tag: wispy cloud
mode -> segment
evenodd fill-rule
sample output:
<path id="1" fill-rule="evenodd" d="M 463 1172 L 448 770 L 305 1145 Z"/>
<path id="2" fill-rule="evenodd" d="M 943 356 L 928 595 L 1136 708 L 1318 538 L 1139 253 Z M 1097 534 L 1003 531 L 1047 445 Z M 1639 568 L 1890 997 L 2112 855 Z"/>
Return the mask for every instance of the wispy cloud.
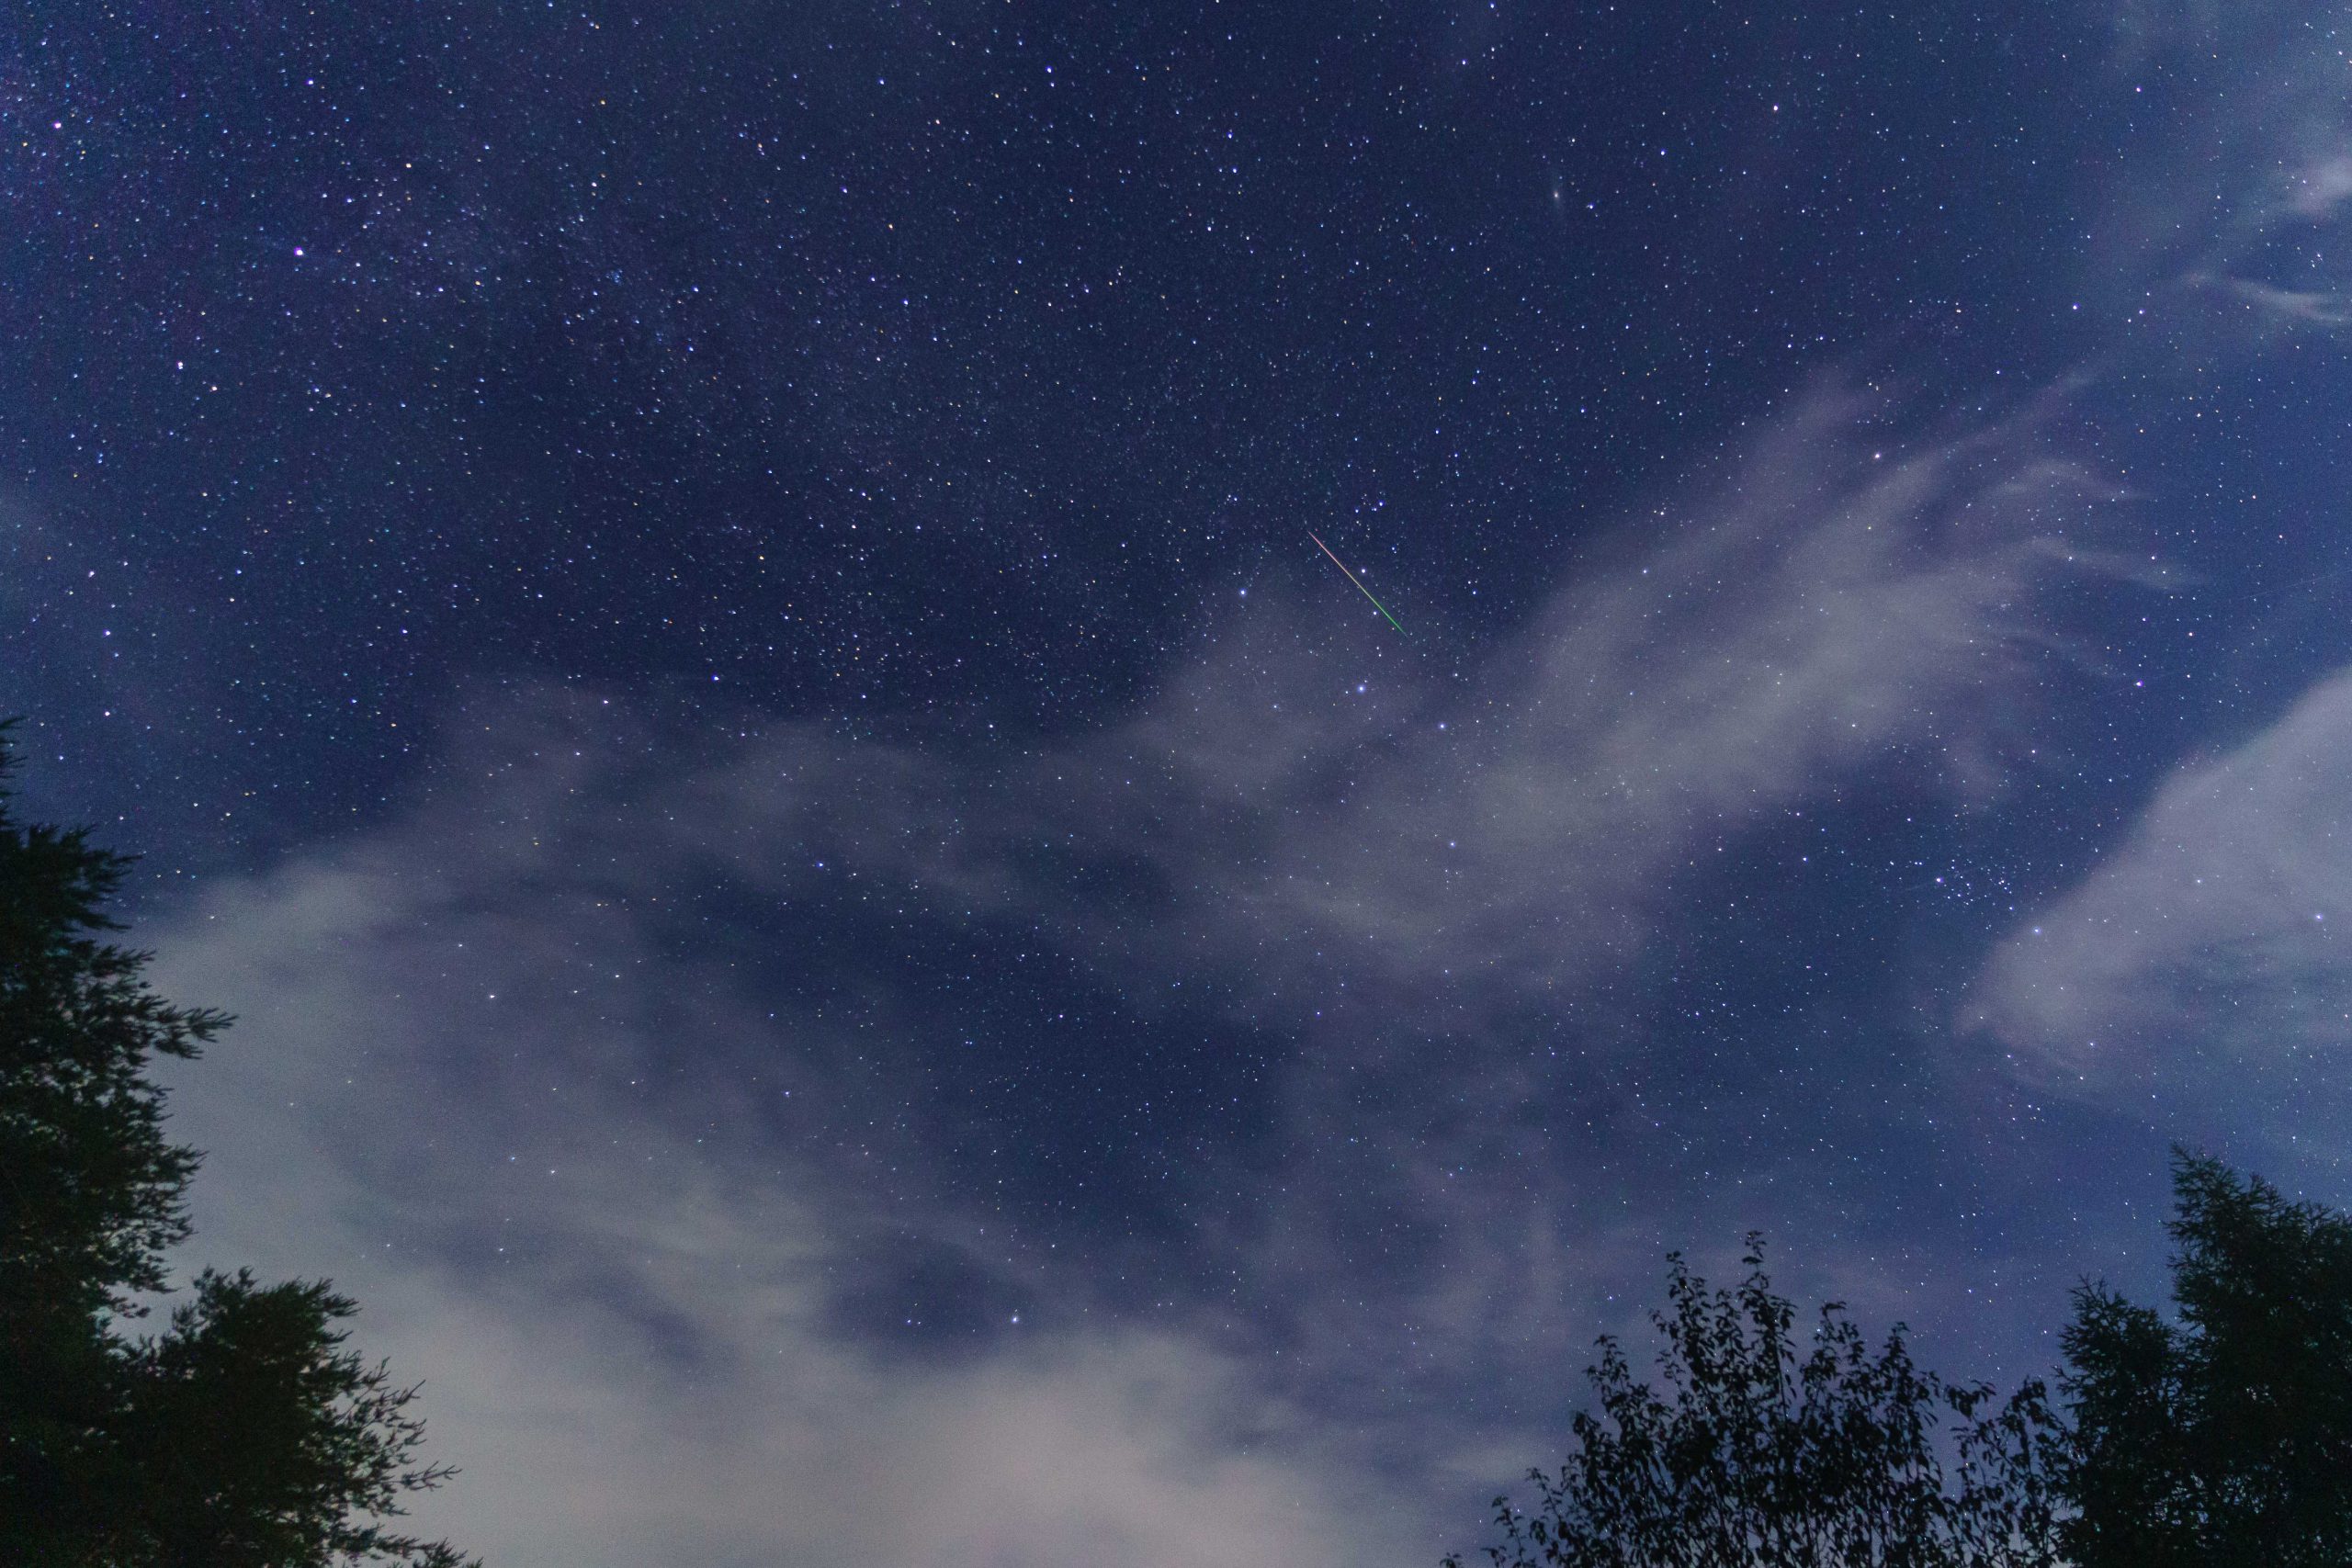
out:
<path id="1" fill-rule="evenodd" d="M 1168 981 L 1195 965 L 1242 976 L 1255 1012 L 1270 991 L 1290 998 L 1295 1022 L 1361 995 L 1424 1021 L 1543 991 L 1627 957 L 1680 873 L 1842 778 L 1887 770 L 1933 792 L 1988 799 L 2030 745 L 2032 688 L 2067 652 L 2039 609 L 2048 587 L 2089 576 L 2164 579 L 2162 563 L 2120 558 L 2101 543 L 2114 487 L 2052 450 L 2044 406 L 1965 434 L 1898 440 L 1879 398 L 1825 389 L 1799 400 L 1736 462 L 1629 522 L 1611 564 L 1579 574 L 1532 624 L 1476 665 L 1453 671 L 1385 652 L 1374 639 L 1306 629 L 1344 612 L 1268 593 L 1225 619 L 1136 718 L 1046 753 L 956 756 L 922 743 L 842 742 L 807 727 L 774 732 L 651 800 L 654 831 L 784 888 L 808 886 L 824 858 L 884 873 L 933 901 L 967 908 L 1031 907 L 1075 949 Z"/>
<path id="2" fill-rule="evenodd" d="M 2143 144 L 2106 200 L 2093 253 L 2133 306 L 2177 285 L 2191 303 L 2234 305 L 2213 321 L 2223 339 L 2259 344 L 2284 331 L 2338 328 L 2346 323 L 2352 282 L 2342 265 L 2347 197 L 2352 197 L 2352 97 L 2346 94 L 2341 8 L 2274 0 L 2218 6 L 2197 0 L 2124 5 L 2118 13 L 2116 73 L 2147 110 L 2128 117 Z M 2162 353 L 2177 353 L 2183 344 L 2167 333 Z"/>
<path id="3" fill-rule="evenodd" d="M 1832 388 L 1800 399 L 1744 453 L 1641 515 L 1519 633 L 1474 664 L 1397 655 L 1305 585 L 1217 620 L 1132 718 L 1067 744 L 989 750 L 943 734 L 873 735 L 746 718 L 714 738 L 572 690 L 485 697 L 452 723 L 438 789 L 393 822 L 213 892 L 157 940 L 166 987 L 247 1019 L 182 1089 L 182 1130 L 216 1151 L 199 1190 L 202 1253 L 336 1276 L 370 1305 L 369 1341 L 432 1374 L 435 1432 L 470 1472 L 430 1517 L 480 1543 L 580 1562 L 1216 1562 L 1422 1560 L 1443 1529 L 1396 1473 L 1456 1484 L 1505 1427 L 1541 1416 L 1524 1399 L 1429 1411 L 1414 1388 L 1560 1352 L 1634 1316 L 1620 1291 L 1655 1272 L 1656 1217 L 1638 1203 L 1579 1206 L 1593 1164 L 1666 1158 L 1647 1117 L 1610 1126 L 1607 1052 L 1573 1085 L 1506 1020 L 1558 1015 L 1672 924 L 1676 897 L 1727 847 L 1856 784 L 1984 802 L 2041 742 L 2035 691 L 2076 659 L 2039 604 L 2046 588 L 2083 575 L 2162 577 L 2098 543 L 2113 489 L 2058 448 L 2046 404 L 1989 426 L 1907 432 L 1880 399 Z M 802 908 L 892 931 L 1017 931 L 1152 1031 L 1212 1012 L 1281 1043 L 1250 1092 L 1279 1132 L 1266 1150 L 1190 1147 L 1181 1184 L 1225 1199 L 1175 1233 L 1078 1246 L 978 1187 L 967 1104 L 949 1093 L 959 1015 L 893 962 L 803 949 L 787 932 Z M 1601 1126 L 1581 1141 L 1541 1125 L 1569 1094 Z M 1114 1275 L 1167 1273 L 1152 1305 Z"/>
<path id="4" fill-rule="evenodd" d="M 2344 950 L 2344 926 L 2352 919 L 2352 672 L 2317 682 L 2276 723 L 2227 755 L 2185 767 L 2154 795 L 2128 838 L 2080 885 L 2023 922 L 1991 956 L 1968 1012 L 2037 1080 L 2099 1101 L 2170 1115 L 2170 1102 L 2188 1095 L 2211 1118 L 2252 1115 L 2251 1131 L 2277 1146 L 2294 1142 L 2313 1152 L 2344 1154 L 2341 1045 L 2352 1022 L 2352 967 Z"/>
<path id="5" fill-rule="evenodd" d="M 2213 283 L 2271 322 L 2283 325 L 2302 325 L 2332 328 L 2352 323 L 2352 293 L 2335 289 L 2288 289 L 2236 277 L 2214 279 L 2201 274 L 2191 274 L 2191 283 Z"/>
<path id="6" fill-rule="evenodd" d="M 836 1292 L 915 1234 L 976 1275 L 1054 1278 L 1018 1233 L 856 1173 L 922 1158 L 868 1118 L 883 1102 L 834 1108 L 830 1130 L 857 1146 L 812 1151 L 775 1124 L 786 1083 L 823 1100 L 821 1021 L 751 1016 L 725 997 L 698 1010 L 690 1049 L 675 1052 L 656 993 L 698 983 L 693 965 L 665 959 L 640 922 L 606 914 L 610 886 L 507 886 L 441 854 L 443 818 L 429 813 L 404 828 L 217 893 L 168 943 L 157 977 L 175 991 L 231 1000 L 249 1016 L 178 1090 L 179 1130 L 212 1149 L 198 1193 L 199 1255 L 334 1276 L 365 1302 L 368 1346 L 426 1375 L 436 1453 L 461 1461 L 467 1474 L 419 1509 L 420 1522 L 507 1561 L 1143 1564 L 1218 1568 L 1278 1554 L 1302 1563 L 1370 1562 L 1378 1510 L 1338 1492 L 1318 1436 L 1240 1362 L 1181 1323 L 1163 1328 L 1089 1318 L 1082 1301 L 1000 1319 L 956 1354 L 907 1357 L 836 1324 Z M 954 1303 L 897 1296 L 910 1314 Z"/>

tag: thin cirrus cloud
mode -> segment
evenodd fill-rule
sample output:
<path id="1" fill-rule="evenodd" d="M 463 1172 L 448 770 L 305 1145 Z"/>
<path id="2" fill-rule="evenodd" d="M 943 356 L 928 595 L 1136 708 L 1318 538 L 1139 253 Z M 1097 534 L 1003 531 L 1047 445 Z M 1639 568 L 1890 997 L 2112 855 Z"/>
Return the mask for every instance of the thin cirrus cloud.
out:
<path id="1" fill-rule="evenodd" d="M 1582 1152 L 1547 1145 L 1498 1186 L 1453 1179 L 1476 1126 L 1429 1121 L 1439 1100 L 1554 1092 L 1474 1025 L 1622 963 L 1674 914 L 1677 885 L 1723 845 L 1858 779 L 1984 800 L 2039 743 L 2035 690 L 2073 658 L 2037 603 L 2054 582 L 2161 573 L 2098 547 L 2113 490 L 2055 449 L 2047 405 L 1990 426 L 1899 440 L 1878 400 L 1827 388 L 1797 400 L 1736 460 L 1645 517 L 1506 644 L 1455 674 L 1426 673 L 1300 590 L 1226 618 L 1131 719 L 1057 746 L 982 752 L 942 735 L 852 740 L 801 722 L 697 739 L 572 692 L 498 697 L 455 719 L 439 792 L 381 827 L 212 891 L 156 939 L 165 989 L 246 1019 L 178 1090 L 179 1131 L 216 1152 L 198 1189 L 198 1253 L 336 1278 L 368 1303 L 367 1342 L 428 1373 L 436 1444 L 469 1472 L 419 1518 L 490 1549 L 582 1562 L 1219 1562 L 1425 1560 L 1451 1527 L 1393 1481 L 1415 1471 L 1459 1484 L 1497 1428 L 1382 1394 L 1398 1378 L 1444 1382 L 1623 1319 L 1598 1296 L 1653 1266 L 1644 1213 L 1576 1209 Z M 1254 1219 L 1186 1242 L 1228 1286 L 1314 1329 L 1290 1343 L 1221 1331 L 1218 1292 L 1171 1283 L 1173 1309 L 1142 1321 L 1107 1277 L 1152 1255 L 1158 1237 L 1074 1258 L 1043 1226 L 979 1201 L 924 1089 L 952 1033 L 938 1005 L 878 971 L 785 1001 L 757 981 L 800 961 L 695 900 L 720 880 L 783 909 L 801 900 L 1029 931 L 1150 1022 L 1189 987 L 1290 1043 L 1261 1091 L 1289 1134 L 1274 1168 L 1204 1149 L 1187 1179 L 1222 1185 Z M 889 1348 L 856 1319 L 881 1307 L 959 1319 L 922 1354 Z M 1364 1215 L 1432 1221 L 1414 1258 L 1351 1232 Z"/>
<path id="2" fill-rule="evenodd" d="M 1897 443 L 1877 398 L 1825 388 L 1796 400 L 1741 458 L 1641 518 L 1615 562 L 1581 573 L 1504 646 L 1456 673 L 1343 628 L 1348 611 L 1265 594 L 1224 622 L 1135 718 L 1044 753 L 951 758 L 923 745 L 841 744 L 804 726 L 753 742 L 683 784 L 664 814 L 695 846 L 783 889 L 807 883 L 818 860 L 864 866 L 956 908 L 1022 909 L 1093 961 L 1173 980 L 1192 968 L 1237 976 L 1254 1013 L 1270 991 L 1338 1007 L 1361 993 L 1395 1016 L 1452 1016 L 1580 978 L 1633 953 L 1681 870 L 1841 779 L 1887 771 L 1939 794 L 1989 799 L 2034 746 L 2035 691 L 2076 659 L 2039 605 L 2048 589 L 2092 578 L 2164 584 L 2167 568 L 2102 546 L 2117 490 L 2053 450 L 2045 427 L 2060 394 L 2011 420 L 1952 436 Z"/>
<path id="3" fill-rule="evenodd" d="M 2277 722 L 2225 755 L 2184 767 L 2157 790 L 2124 842 L 2091 875 L 2019 925 L 1990 956 L 1966 1014 L 2017 1056 L 2027 1076 L 2090 1100 L 2170 1116 L 2184 1103 L 2256 1137 L 2277 1153 L 2292 1145 L 2323 1156 L 2350 1152 L 2330 1128 L 2343 1126 L 2343 1043 L 2352 1026 L 2352 972 L 2342 927 L 2352 919 L 2352 802 L 2343 784 L 2352 773 L 2352 672 L 2339 672 L 2311 686 Z"/>
<path id="4" fill-rule="evenodd" d="M 2273 1154 L 2345 1152 L 2324 1129 L 2342 1121 L 2334 1052 L 2352 1008 L 2335 922 L 2352 879 L 2339 780 L 2352 757 L 2352 679 L 2340 672 L 2315 681 L 2266 729 L 2219 756 L 2187 761 L 2154 791 L 2118 848 L 2075 886 L 2021 919 L 1987 958 L 1958 1016 L 2012 1059 L 2020 1077 L 2120 1114 L 2178 1127 L 2195 1142 L 2227 1131 Z M 2262 350 L 2296 337 L 2314 348 L 2352 320 L 2352 289 L 2340 263 L 2352 202 L 2352 100 L 2344 92 L 2345 59 L 2327 28 L 2341 10 L 2275 0 L 2243 7 L 2166 2 L 2120 11 L 2116 70 L 2160 87 L 2166 110 L 2147 125 L 2162 152 L 2143 153 L 2107 205 L 2092 250 L 2143 299 L 2172 281 L 2210 308 L 2220 336 L 2158 334 L 2154 352 L 2172 365 L 2206 365 L 2206 347 Z"/>
<path id="5" fill-rule="evenodd" d="M 2113 68 L 2144 108 L 2130 117 L 2138 148 L 2114 178 L 2089 245 L 2093 270 L 2116 287 L 2115 305 L 2126 316 L 2143 315 L 2160 291 L 2178 285 L 2190 301 L 2220 309 L 2211 324 L 2220 343 L 2261 345 L 2284 332 L 2340 328 L 2352 319 L 2352 281 L 2342 266 L 2347 197 L 2352 197 L 2352 101 L 2344 91 L 2345 58 L 2330 29 L 2343 21 L 2340 8 L 2286 0 L 2217 6 L 2196 0 L 2126 5 L 2118 12 Z M 2176 355 L 2185 344 L 2166 334 L 2159 354 Z"/>

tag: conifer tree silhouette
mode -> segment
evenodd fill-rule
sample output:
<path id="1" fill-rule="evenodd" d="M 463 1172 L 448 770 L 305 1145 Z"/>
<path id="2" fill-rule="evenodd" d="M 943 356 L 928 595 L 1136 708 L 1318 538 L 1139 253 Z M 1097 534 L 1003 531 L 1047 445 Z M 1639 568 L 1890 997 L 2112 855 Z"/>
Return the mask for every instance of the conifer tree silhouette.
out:
<path id="1" fill-rule="evenodd" d="M 321 1281 L 260 1285 L 248 1271 L 201 1273 L 162 1332 L 132 1337 L 125 1328 L 146 1314 L 139 1297 L 166 1289 L 165 1253 L 190 1235 L 183 1199 L 199 1156 L 164 1136 L 164 1095 L 148 1072 L 156 1056 L 193 1057 L 230 1021 L 222 1013 L 165 1002 L 141 978 L 148 955 L 106 940 L 119 926 L 104 912 L 130 861 L 93 844 L 85 830 L 20 825 L 10 813 L 8 727 L 0 724 L 0 1563 L 41 1568 L 300 1568 L 314 1564 L 402 1562 L 419 1568 L 458 1568 L 473 1560 L 390 1529 L 403 1495 L 434 1486 L 453 1472 L 414 1462 L 423 1425 L 407 1412 L 416 1391 L 343 1348 L 354 1304 Z"/>

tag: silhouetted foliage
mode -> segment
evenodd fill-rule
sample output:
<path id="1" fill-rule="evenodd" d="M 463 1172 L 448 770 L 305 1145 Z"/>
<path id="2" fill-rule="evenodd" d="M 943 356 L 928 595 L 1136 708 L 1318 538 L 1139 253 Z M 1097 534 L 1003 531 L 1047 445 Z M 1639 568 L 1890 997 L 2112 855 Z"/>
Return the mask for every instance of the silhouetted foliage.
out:
<path id="1" fill-rule="evenodd" d="M 1989 1387 L 1951 1385 L 1912 1365 L 1899 1325 L 1874 1358 L 1836 1305 L 1824 1308 L 1809 1356 L 1797 1361 L 1790 1303 L 1771 1293 L 1754 1247 L 1738 1291 L 1712 1292 L 1673 1259 L 1669 1312 L 1657 1315 L 1666 1396 L 1635 1381 L 1618 1345 L 1605 1337 L 1590 1377 L 1600 1413 L 1575 1417 L 1573 1454 L 1555 1476 L 1532 1471 L 1539 1506 L 1526 1513 L 1495 1499 L 1502 1542 L 1486 1551 L 1498 1568 L 1812 1568 L 2070 1565 L 2074 1568 L 2344 1568 L 2352 1562 L 2352 1216 L 2284 1195 L 2210 1158 L 2175 1151 L 2174 1322 L 2098 1283 L 2080 1287 L 2064 1336 L 2064 1414 L 2054 1416 L 2039 1382 L 1994 1409 Z"/>
<path id="2" fill-rule="evenodd" d="M 1587 1370 L 1600 1412 L 1575 1417 L 1573 1453 L 1555 1476 L 1532 1470 L 1538 1506 L 1525 1512 L 1497 1497 L 1495 1521 L 1504 1539 L 1486 1552 L 1498 1568 L 1939 1568 L 2043 1564 L 2052 1562 L 2051 1447 L 2057 1431 L 2039 1382 L 1996 1407 L 1989 1386 L 1951 1384 L 1913 1364 L 1899 1325 L 1874 1355 L 1836 1303 L 1823 1308 L 1808 1352 L 1799 1357 L 1791 1303 L 1772 1293 L 1754 1235 L 1737 1290 L 1711 1292 L 1673 1256 L 1668 1312 L 1657 1314 L 1665 1395 L 1636 1381 L 1619 1344 L 1603 1337 L 1598 1364 Z"/>
<path id="3" fill-rule="evenodd" d="M 2061 1381 L 2074 1430 L 2074 1462 L 2064 1482 L 2073 1515 L 2061 1529 L 2066 1554 L 2083 1568 L 2340 1567 L 2352 1561 L 2352 1218 L 2312 1204 L 2292 1203 L 2260 1179 L 2241 1179 L 2214 1159 L 2176 1152 L 2173 1285 L 2181 1314 L 2175 1324 L 2098 1284 L 2077 1291 L 2075 1317 L 2062 1340 L 2070 1367 Z"/>
<path id="4" fill-rule="evenodd" d="M 103 940 L 118 925 L 103 912 L 130 863 L 76 831 L 17 824 L 8 809 L 6 727 L 0 727 L 0 1563 L 35 1568 L 277 1568 L 393 1559 L 448 1568 L 469 1560 L 369 1521 L 397 1515 L 401 1494 L 435 1484 L 450 1472 L 412 1464 L 422 1426 L 405 1413 L 413 1393 L 340 1348 L 353 1304 L 318 1282 L 259 1286 L 249 1274 L 202 1274 L 163 1333 L 130 1338 L 121 1326 L 146 1314 L 139 1297 L 165 1288 L 164 1253 L 189 1235 L 182 1198 L 198 1156 L 163 1136 L 163 1094 L 147 1074 L 156 1055 L 192 1057 L 229 1021 L 220 1013 L 167 1004 L 141 977 L 148 956 Z"/>

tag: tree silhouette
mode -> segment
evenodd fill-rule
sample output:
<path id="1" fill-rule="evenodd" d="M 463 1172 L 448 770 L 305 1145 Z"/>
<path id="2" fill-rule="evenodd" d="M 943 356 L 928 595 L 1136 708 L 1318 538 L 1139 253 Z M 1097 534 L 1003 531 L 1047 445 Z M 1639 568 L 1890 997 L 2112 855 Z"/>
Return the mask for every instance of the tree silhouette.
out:
<path id="1" fill-rule="evenodd" d="M 2070 1365 L 2061 1381 L 2073 1427 L 2073 1461 L 2063 1484 L 2073 1513 L 2061 1529 L 2067 1555 L 2083 1568 L 2183 1568 L 2258 1563 L 2265 1568 L 2337 1568 L 2352 1560 L 2352 1218 L 2311 1203 L 2292 1203 L 2259 1178 L 2241 1179 L 2215 1159 L 2175 1151 L 2174 1288 L 2181 1320 L 2171 1324 L 2098 1283 L 2076 1292 L 2075 1319 L 2062 1340 Z"/>
<path id="2" fill-rule="evenodd" d="M 1635 1381 L 1618 1344 L 1605 1337 L 1589 1376 L 1600 1412 L 1575 1417 L 1573 1453 L 1555 1476 L 1531 1471 L 1539 1496 L 1532 1512 L 1494 1500 L 1502 1541 L 1485 1553 L 1498 1568 L 2344 1568 L 2352 1562 L 2352 1214 L 2288 1199 L 2260 1178 L 2241 1178 L 2211 1157 L 2174 1151 L 2174 1322 L 2097 1282 L 2076 1290 L 2055 1416 L 2038 1381 L 1996 1408 L 1988 1386 L 1954 1386 L 1913 1366 L 1899 1325 L 1874 1358 L 1836 1304 L 1824 1308 L 1809 1356 L 1797 1360 L 1790 1303 L 1771 1293 L 1753 1236 L 1741 1287 L 1712 1293 L 1674 1257 L 1668 1313 L 1657 1314 L 1666 1396 Z"/>
<path id="3" fill-rule="evenodd" d="M 1771 1291 L 1753 1234 L 1737 1290 L 1710 1292 L 1676 1254 L 1670 1258 L 1669 1310 L 1652 1315 L 1665 1344 L 1658 1359 L 1668 1393 L 1636 1382 L 1620 1345 L 1605 1336 L 1589 1376 L 1600 1411 L 1574 1417 L 1572 1454 L 1555 1476 L 1532 1470 L 1538 1506 L 1525 1512 L 1497 1497 L 1494 1519 L 1503 1540 L 1485 1551 L 1496 1568 L 2017 1568 L 2052 1562 L 2052 1447 L 2057 1430 L 2038 1382 L 1996 1407 L 1989 1385 L 1954 1385 L 1915 1366 L 1899 1325 L 1874 1356 L 1837 1303 L 1825 1306 L 1803 1358 L 1792 1337 L 1793 1306 Z"/>
<path id="4" fill-rule="evenodd" d="M 404 1494 L 433 1486 L 452 1472 L 413 1462 L 423 1427 L 405 1412 L 415 1393 L 342 1348 L 353 1304 L 321 1283 L 258 1284 L 248 1272 L 201 1274 L 163 1333 L 131 1338 L 121 1328 L 146 1314 L 139 1297 L 165 1289 L 164 1253 L 189 1235 L 183 1197 L 198 1156 L 164 1139 L 163 1093 L 147 1075 L 154 1056 L 193 1057 L 230 1020 L 216 1011 L 175 1007 L 153 994 L 141 976 L 148 955 L 104 940 L 118 925 L 103 912 L 130 861 L 92 845 L 85 830 L 19 825 L 9 811 L 7 726 L 0 725 L 0 1563 L 38 1568 L 239 1568 L 393 1561 L 450 1568 L 471 1560 L 388 1529 Z"/>

